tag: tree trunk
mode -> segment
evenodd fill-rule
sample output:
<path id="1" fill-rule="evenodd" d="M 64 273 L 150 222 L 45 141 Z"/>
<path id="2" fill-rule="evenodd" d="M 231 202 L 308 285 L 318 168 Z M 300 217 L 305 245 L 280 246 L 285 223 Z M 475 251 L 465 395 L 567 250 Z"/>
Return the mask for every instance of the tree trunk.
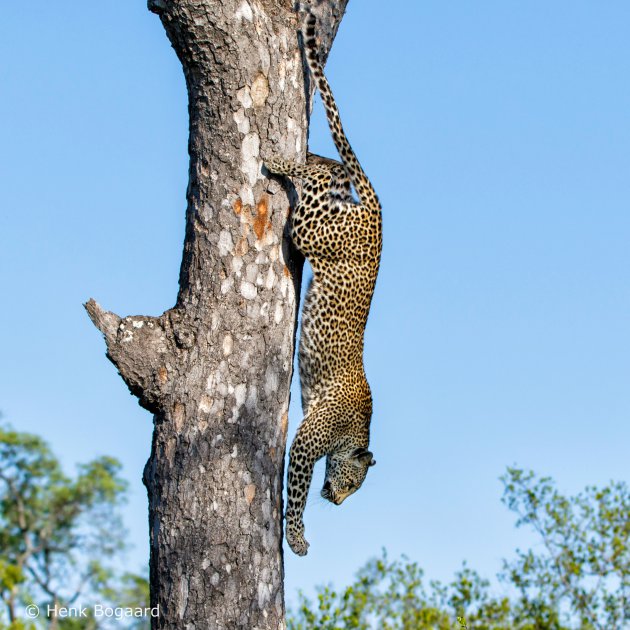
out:
<path id="1" fill-rule="evenodd" d="M 159 317 L 137 316 L 121 318 L 91 300 L 85 305 L 93 322 L 104 333 L 109 357 L 141 404 L 155 415 L 152 451 L 143 479 L 148 490 L 151 555 L 151 603 L 160 613 L 152 628 L 244 629 L 284 628 L 282 532 L 282 486 L 290 387 L 302 261 L 290 244 L 285 226 L 295 192 L 288 194 L 279 181 L 268 179 L 261 169 L 263 157 L 275 155 L 301 160 L 305 158 L 311 90 L 305 84 L 291 0 L 148 0 L 149 9 L 158 14 L 184 69 L 189 100 L 189 184 L 187 193 L 186 232 L 177 304 Z M 322 53 L 327 54 L 348 0 L 322 0 L 314 8 L 322 23 Z"/>

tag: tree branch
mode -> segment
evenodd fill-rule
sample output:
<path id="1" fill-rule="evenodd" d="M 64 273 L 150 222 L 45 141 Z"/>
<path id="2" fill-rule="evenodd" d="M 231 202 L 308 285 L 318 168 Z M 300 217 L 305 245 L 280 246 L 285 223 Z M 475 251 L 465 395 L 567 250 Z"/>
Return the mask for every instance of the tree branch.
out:
<path id="1" fill-rule="evenodd" d="M 194 337 L 182 323 L 182 318 L 176 311 L 169 311 L 159 318 L 144 316 L 129 316 L 124 318 L 105 310 L 94 300 L 90 299 L 84 306 L 95 326 L 103 333 L 107 348 L 107 356 L 117 368 L 120 374 L 132 393 L 139 397 L 140 404 L 150 411 L 155 412 L 168 391 L 169 379 L 169 358 L 178 353 L 173 347 L 172 340 L 181 348 L 189 347 L 194 341 Z"/>

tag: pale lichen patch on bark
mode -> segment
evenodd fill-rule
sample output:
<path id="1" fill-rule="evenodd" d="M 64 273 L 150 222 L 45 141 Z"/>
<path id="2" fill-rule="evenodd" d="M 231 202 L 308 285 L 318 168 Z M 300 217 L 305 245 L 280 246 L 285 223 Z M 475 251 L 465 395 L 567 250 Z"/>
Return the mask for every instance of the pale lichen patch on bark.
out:
<path id="1" fill-rule="evenodd" d="M 246 110 L 247 109 L 251 108 L 253 103 L 251 96 L 249 87 L 246 86 L 237 91 L 236 96 L 238 100 L 243 106 Z"/>
<path id="2" fill-rule="evenodd" d="M 262 73 L 258 73 L 251 87 L 251 96 L 254 107 L 259 108 L 264 106 L 269 95 L 269 84 L 266 76 Z"/>
<path id="3" fill-rule="evenodd" d="M 289 276 L 284 275 L 281 280 L 280 285 L 280 291 L 283 298 L 286 297 L 289 287 Z"/>
<path id="4" fill-rule="evenodd" d="M 270 266 L 267 272 L 267 273 L 266 277 L 264 281 L 264 285 L 266 289 L 271 290 L 275 284 L 276 276 L 276 275 L 273 269 L 273 266 Z"/>
<path id="5" fill-rule="evenodd" d="M 232 260 L 232 267 L 234 274 L 238 277 L 242 276 L 241 275 L 241 270 L 243 265 L 243 261 L 241 257 L 237 256 L 235 256 Z"/>
<path id="6" fill-rule="evenodd" d="M 249 389 L 249 393 L 245 404 L 248 411 L 252 411 L 252 410 L 256 409 L 258 402 L 258 387 L 255 385 L 250 385 Z"/>
<path id="7" fill-rule="evenodd" d="M 242 281 L 240 285 L 240 292 L 242 296 L 249 300 L 255 299 L 257 295 L 257 290 L 254 284 L 250 282 L 246 281 Z"/>
<path id="8" fill-rule="evenodd" d="M 262 578 L 258 585 L 258 604 L 261 609 L 263 609 L 263 614 L 265 613 L 264 608 L 269 600 L 271 595 L 271 586 L 267 583 L 262 581 Z"/>
<path id="9" fill-rule="evenodd" d="M 276 302 L 276 304 L 274 312 L 274 323 L 279 324 L 282 320 L 284 316 L 284 308 L 282 303 L 280 302 Z"/>
<path id="10" fill-rule="evenodd" d="M 250 207 L 254 205 L 254 195 L 252 187 L 246 183 L 241 186 L 239 193 L 243 201 L 243 203 Z"/>
<path id="11" fill-rule="evenodd" d="M 178 610 L 178 614 L 181 620 L 184 618 L 188 600 L 188 580 L 186 576 L 182 576 L 180 579 L 180 596 Z"/>
<path id="12" fill-rule="evenodd" d="M 229 292 L 234 284 L 234 280 L 232 276 L 229 276 L 229 277 L 222 281 L 220 290 L 223 295 L 224 295 Z"/>
<path id="13" fill-rule="evenodd" d="M 260 139 L 258 134 L 254 132 L 250 132 L 243 137 L 241 148 L 241 155 L 242 159 L 241 170 L 246 176 L 250 185 L 253 186 L 259 178 L 261 164 L 259 159 L 260 145 Z"/>
<path id="14" fill-rule="evenodd" d="M 235 12 L 234 17 L 237 19 L 244 19 L 250 22 L 253 20 L 253 13 L 251 8 L 249 4 L 244 0 Z"/>
<path id="15" fill-rule="evenodd" d="M 219 326 L 221 320 L 220 315 L 218 311 L 213 311 L 212 315 L 211 316 L 210 331 L 213 332 L 217 330 Z"/>
<path id="16" fill-rule="evenodd" d="M 264 387 L 266 395 L 269 397 L 277 390 L 278 384 L 278 373 L 270 366 L 268 366 L 265 373 Z"/>
<path id="17" fill-rule="evenodd" d="M 233 347 L 233 337 L 228 332 L 223 339 L 222 348 L 224 356 L 228 356 L 232 353 Z"/>
<path id="18" fill-rule="evenodd" d="M 250 125 L 249 118 L 247 117 L 243 108 L 241 108 L 233 114 L 233 118 L 237 125 L 237 129 L 244 135 L 250 132 Z"/>
<path id="19" fill-rule="evenodd" d="M 246 266 L 245 278 L 249 283 L 255 283 L 258 272 L 258 265 L 255 263 L 251 263 Z"/>
<path id="20" fill-rule="evenodd" d="M 227 230 L 222 230 L 219 236 L 218 244 L 219 254 L 222 256 L 224 256 L 231 252 L 233 247 L 233 242 L 231 233 Z"/>
<path id="21" fill-rule="evenodd" d="M 242 383 L 237 385 L 234 389 L 234 394 L 236 405 L 239 409 L 244 403 L 246 398 L 247 386 L 245 383 Z"/>
<path id="22" fill-rule="evenodd" d="M 283 57 L 278 65 L 278 74 L 277 83 L 280 93 L 284 92 L 286 83 L 287 69 L 287 62 Z M 282 47 L 286 50 L 286 39 L 281 37 L 281 44 L 285 44 Z"/>
<path id="23" fill-rule="evenodd" d="M 301 127 L 293 118 L 289 117 L 287 121 L 287 134 L 286 132 L 287 143 L 292 136 L 294 138 L 295 146 L 293 147 L 287 146 L 286 150 L 291 151 L 295 150 L 298 155 L 301 153 L 302 143 Z"/>

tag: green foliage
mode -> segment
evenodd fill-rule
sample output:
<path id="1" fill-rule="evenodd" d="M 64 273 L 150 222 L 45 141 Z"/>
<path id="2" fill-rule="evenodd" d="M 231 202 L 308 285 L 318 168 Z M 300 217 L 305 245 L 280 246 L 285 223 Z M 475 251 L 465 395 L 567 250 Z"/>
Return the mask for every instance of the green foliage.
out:
<path id="1" fill-rule="evenodd" d="M 10 564 L 3 560 L 0 560 L 0 592 L 4 592 L 6 590 L 10 590 L 15 588 L 25 580 L 24 574 L 20 567 Z"/>
<path id="2" fill-rule="evenodd" d="M 370 560 L 358 573 L 354 583 L 341 591 L 328 587 L 318 589 L 317 602 L 312 602 L 300 592 L 298 610 L 289 612 L 287 620 L 289 630 L 343 630 L 353 628 L 364 630 L 451 630 L 455 628 L 483 630 L 621 630 L 630 624 L 629 590 L 630 570 L 628 543 L 630 531 L 630 501 L 626 484 L 614 483 L 603 489 L 590 488 L 574 497 L 567 498 L 558 493 L 548 478 L 537 479 L 533 473 L 511 468 L 502 479 L 504 486 L 503 502 L 518 516 L 517 526 L 531 526 L 542 544 L 526 552 L 517 551 L 517 560 L 504 563 L 504 571 L 499 577 L 516 596 L 493 596 L 488 582 L 464 564 L 451 583 L 426 582 L 419 565 L 404 558 L 390 561 L 384 551 L 380 558 Z"/>
<path id="3" fill-rule="evenodd" d="M 444 585 L 437 581 L 425 582 L 422 570 L 416 564 L 404 558 L 391 562 L 384 551 L 380 558 L 370 560 L 358 573 L 356 581 L 340 593 L 328 587 L 319 588 L 315 605 L 300 592 L 298 612 L 288 614 L 288 629 L 293 630 L 344 630 L 348 628 L 394 630 L 450 630 L 454 628 L 497 629 L 530 628 L 525 625 L 515 626 L 512 606 L 507 598 L 495 598 L 490 595 L 488 581 L 484 580 L 474 571 L 464 565 L 450 584 Z"/>
<path id="4" fill-rule="evenodd" d="M 108 589 L 114 574 L 107 562 L 123 549 L 124 531 L 117 511 L 124 500 L 127 484 L 120 476 L 121 465 L 113 458 L 102 457 L 78 467 L 77 474 L 73 479 L 64 474 L 59 462 L 46 443 L 38 436 L 14 431 L 6 425 L 0 423 L 0 599 L 5 605 L 4 618 L 0 612 L 0 630 L 33 627 L 32 623 L 18 619 L 21 607 L 37 603 L 44 611 L 47 604 L 69 606 L 88 593 L 98 593 Z M 97 628 L 92 621 L 81 619 L 58 619 L 58 628 Z"/>
<path id="5" fill-rule="evenodd" d="M 116 583 L 102 590 L 101 593 L 104 599 L 111 602 L 113 606 L 125 608 L 149 608 L 150 604 L 150 596 L 149 581 L 147 577 L 130 573 L 124 573 Z M 131 618 L 126 621 L 126 627 L 130 630 L 150 630 L 150 620 L 147 618 Z"/>
<path id="6" fill-rule="evenodd" d="M 510 582 L 518 589 L 522 606 L 526 611 L 535 611 L 544 601 L 556 610 L 565 607 L 583 630 L 623 628 L 630 619 L 630 494 L 625 483 L 612 483 L 601 490 L 590 486 L 582 493 L 568 498 L 559 493 L 549 478 L 537 479 L 533 473 L 510 467 L 502 480 L 504 484 L 503 502 L 518 515 L 517 526 L 529 526 L 536 532 L 542 544 L 527 552 L 517 551 L 517 560 L 504 563 L 503 579 Z"/>

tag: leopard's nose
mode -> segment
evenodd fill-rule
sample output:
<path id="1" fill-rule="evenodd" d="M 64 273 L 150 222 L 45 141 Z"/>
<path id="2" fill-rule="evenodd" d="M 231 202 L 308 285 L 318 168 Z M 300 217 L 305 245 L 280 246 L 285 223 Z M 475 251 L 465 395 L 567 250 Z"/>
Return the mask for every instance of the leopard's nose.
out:
<path id="1" fill-rule="evenodd" d="M 330 491 L 331 486 L 330 481 L 326 481 L 323 486 L 323 491 L 326 492 Z"/>

